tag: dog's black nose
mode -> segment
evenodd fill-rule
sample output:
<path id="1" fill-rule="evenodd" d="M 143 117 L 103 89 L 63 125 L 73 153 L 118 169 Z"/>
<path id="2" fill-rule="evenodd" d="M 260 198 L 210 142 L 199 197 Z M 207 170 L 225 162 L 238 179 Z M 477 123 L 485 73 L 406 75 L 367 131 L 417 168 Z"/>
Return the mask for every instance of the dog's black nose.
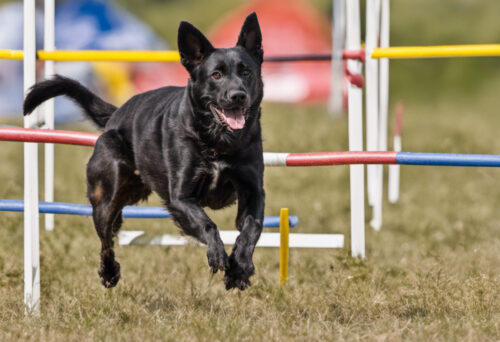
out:
<path id="1" fill-rule="evenodd" d="M 242 105 L 246 102 L 247 98 L 247 97 L 246 93 L 240 90 L 233 90 L 235 91 L 230 91 L 229 96 L 231 101 L 235 104 Z"/>

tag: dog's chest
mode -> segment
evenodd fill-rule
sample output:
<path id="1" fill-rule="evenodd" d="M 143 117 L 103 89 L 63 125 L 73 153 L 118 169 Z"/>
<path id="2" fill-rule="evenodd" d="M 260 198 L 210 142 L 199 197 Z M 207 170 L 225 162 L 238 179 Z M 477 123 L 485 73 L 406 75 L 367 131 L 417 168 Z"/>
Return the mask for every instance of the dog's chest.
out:
<path id="1" fill-rule="evenodd" d="M 213 209 L 219 209 L 225 207 L 234 203 L 236 199 L 236 193 L 234 185 L 229 174 L 230 164 L 219 161 L 209 161 L 203 167 L 203 175 L 199 182 L 198 193 L 199 199 L 202 206 L 208 206 Z"/>
<path id="2" fill-rule="evenodd" d="M 227 169 L 228 165 L 226 162 L 222 161 L 214 161 L 209 163 L 209 178 L 210 176 L 209 190 L 214 190 L 221 179 L 223 172 Z"/>

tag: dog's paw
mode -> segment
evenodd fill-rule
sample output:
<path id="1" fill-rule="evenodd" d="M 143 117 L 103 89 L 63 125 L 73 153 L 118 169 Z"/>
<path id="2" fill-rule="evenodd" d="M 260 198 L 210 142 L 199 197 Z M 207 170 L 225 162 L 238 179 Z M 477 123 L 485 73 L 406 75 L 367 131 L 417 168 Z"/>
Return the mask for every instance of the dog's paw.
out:
<path id="1" fill-rule="evenodd" d="M 222 243 L 216 245 L 212 247 L 207 249 L 207 255 L 208 263 L 212 271 L 212 273 L 216 273 L 218 270 L 225 271 L 229 268 L 229 263 L 227 254 Z"/>
<path id="2" fill-rule="evenodd" d="M 238 260 L 234 253 L 229 256 L 229 268 L 225 274 L 224 281 L 227 291 L 233 288 L 237 288 L 240 290 L 244 290 L 251 285 L 250 278 L 254 273 L 255 268 L 251 260 L 250 261 Z"/>
<path id="3" fill-rule="evenodd" d="M 117 285 L 120 278 L 120 264 L 114 260 L 104 263 L 102 263 L 98 273 L 101 279 L 101 283 L 107 288 L 111 288 Z"/>
<path id="4" fill-rule="evenodd" d="M 249 279 L 240 279 L 231 277 L 226 274 L 224 278 L 224 282 L 225 284 L 226 290 L 230 290 L 234 288 L 237 288 L 242 291 L 244 290 L 251 285 L 251 283 Z"/>

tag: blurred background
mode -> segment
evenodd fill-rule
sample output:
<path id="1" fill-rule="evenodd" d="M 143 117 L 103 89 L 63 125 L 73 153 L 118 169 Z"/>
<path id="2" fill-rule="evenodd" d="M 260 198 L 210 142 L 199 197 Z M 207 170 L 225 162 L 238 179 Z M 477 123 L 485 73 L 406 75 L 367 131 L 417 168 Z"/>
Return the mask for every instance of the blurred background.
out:
<path id="1" fill-rule="evenodd" d="M 56 2 L 56 49 L 103 49 L 146 50 L 176 49 L 177 26 L 181 20 L 188 20 L 204 32 L 216 47 L 233 46 L 244 17 L 251 11 L 257 11 L 262 26 L 265 56 L 307 53 L 327 53 L 331 51 L 330 28 L 332 5 L 330 0 L 229 0 L 202 1 L 192 0 L 149 1 L 137 0 L 62 0 Z M 391 46 L 493 43 L 500 41 L 500 27 L 497 23 L 500 3 L 494 0 L 419 1 L 399 0 L 391 2 Z M 448 59 L 391 61 L 390 81 L 391 103 L 397 100 L 433 102 L 445 98 L 451 100 L 474 96 L 485 88 L 499 83 L 500 65 L 497 58 L 458 58 Z M 178 63 L 71 63 L 57 63 L 56 71 L 79 80 L 118 106 L 133 94 L 165 85 L 185 85 L 188 76 Z M 267 63 L 264 67 L 266 90 L 265 101 L 272 102 L 326 104 L 330 83 L 330 62 L 304 62 L 299 63 Z M 22 62 L 0 60 L 0 117 L 19 117 L 22 100 Z M 22 2 L 0 1 L 0 49 L 22 49 Z M 56 121 L 60 123 L 81 119 L 79 112 L 69 101 L 57 98 Z M 43 49 L 43 1 L 37 1 L 37 36 L 39 49 Z"/>

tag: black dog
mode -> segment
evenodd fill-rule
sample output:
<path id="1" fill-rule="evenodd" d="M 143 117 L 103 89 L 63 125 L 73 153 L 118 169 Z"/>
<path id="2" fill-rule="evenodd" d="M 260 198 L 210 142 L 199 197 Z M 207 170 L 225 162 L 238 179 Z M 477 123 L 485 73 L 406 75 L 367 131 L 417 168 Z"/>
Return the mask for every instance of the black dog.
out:
<path id="1" fill-rule="evenodd" d="M 120 264 L 114 260 L 113 239 L 122 225 L 122 208 L 145 199 L 154 191 L 163 199 L 175 222 L 184 232 L 207 244 L 207 259 L 212 271 L 224 270 L 226 290 L 236 287 L 242 290 L 250 285 L 249 277 L 254 273 L 253 252 L 262 230 L 264 207 L 263 172 L 263 154 L 260 121 L 263 86 L 261 75 L 261 65 L 263 60 L 262 39 L 256 14 L 252 13 L 245 20 L 235 48 L 215 49 L 202 33 L 188 22 L 181 22 L 178 33 L 178 45 L 182 63 L 191 76 L 186 87 L 166 87 L 136 95 L 119 108 L 105 102 L 77 82 L 60 76 L 37 84 L 29 91 L 24 104 L 24 115 L 29 114 L 45 100 L 60 95 L 66 95 L 82 107 L 88 117 L 105 130 L 99 138 L 87 166 L 87 195 L 92 205 L 95 228 L 102 244 L 99 274 L 104 286 L 109 288 L 116 285 L 120 277 Z M 216 226 L 202 208 L 207 206 L 216 210 L 233 204 L 237 199 L 238 205 L 236 225 L 241 232 L 228 258 Z"/>

